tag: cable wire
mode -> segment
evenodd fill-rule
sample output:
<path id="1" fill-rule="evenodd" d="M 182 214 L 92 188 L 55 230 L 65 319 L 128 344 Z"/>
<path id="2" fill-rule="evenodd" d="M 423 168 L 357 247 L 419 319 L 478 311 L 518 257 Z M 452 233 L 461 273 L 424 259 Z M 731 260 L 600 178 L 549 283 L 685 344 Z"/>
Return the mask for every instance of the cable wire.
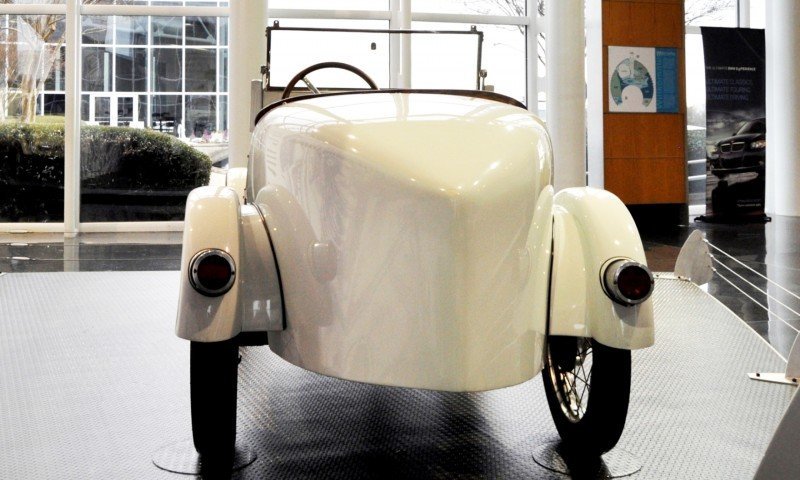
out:
<path id="1" fill-rule="evenodd" d="M 800 300 L 800 296 L 790 291 L 776 282 L 770 279 L 764 275 L 729 254 L 709 241 L 705 239 L 703 240 L 710 246 L 735 262 L 764 279 L 768 282 L 776 286 L 782 290 L 798 300 Z"/>
<path id="2" fill-rule="evenodd" d="M 731 281 L 721 274 L 715 269 L 715 273 L 734 288 L 744 295 L 754 303 L 759 306 L 766 311 L 769 315 L 773 316 L 785 324 L 799 334 L 800 334 L 800 331 L 778 315 L 774 313 L 770 312 L 769 308 L 765 306 L 759 302 Z"/>
<path id="3" fill-rule="evenodd" d="M 800 318 L 800 313 L 790 307 L 775 297 L 771 295 L 766 291 L 757 286 L 748 280 L 718 259 L 714 255 L 710 255 L 713 261 L 717 262 L 719 264 L 756 290 L 763 294 L 768 298 L 774 301 L 782 306 Z"/>

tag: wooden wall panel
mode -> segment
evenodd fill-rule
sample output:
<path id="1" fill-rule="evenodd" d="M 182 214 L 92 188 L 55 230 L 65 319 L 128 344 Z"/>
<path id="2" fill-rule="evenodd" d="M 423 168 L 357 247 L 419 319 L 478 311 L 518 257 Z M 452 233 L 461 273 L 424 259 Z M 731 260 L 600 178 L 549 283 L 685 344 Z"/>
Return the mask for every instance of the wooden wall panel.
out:
<path id="1" fill-rule="evenodd" d="M 682 115 L 652 114 L 642 114 L 605 114 L 605 140 L 604 150 L 605 158 L 644 158 L 685 157 L 685 127 Z M 650 132 L 654 135 L 643 135 L 639 132 Z"/>
<path id="2" fill-rule="evenodd" d="M 685 61 L 683 0 L 603 0 L 603 48 L 604 130 L 604 166 L 605 188 L 615 193 L 627 204 L 686 204 L 685 120 Z M 608 46 L 670 47 L 678 49 L 678 64 L 679 112 L 674 114 L 660 113 L 611 113 L 608 109 Z"/>
<path id="3" fill-rule="evenodd" d="M 686 178 L 684 173 L 685 157 L 675 157 L 673 158 L 623 158 L 605 159 L 605 188 L 617 194 L 624 203 L 629 205 L 685 203 L 685 199 L 677 201 L 675 197 L 675 192 L 685 192 L 685 186 Z"/>
<path id="4" fill-rule="evenodd" d="M 603 3 L 609 5 L 604 10 L 604 24 L 603 37 L 605 45 L 627 45 L 647 47 L 682 47 L 684 42 L 683 33 L 683 4 L 660 3 L 641 1 L 636 2 L 632 1 L 611 0 Z"/>

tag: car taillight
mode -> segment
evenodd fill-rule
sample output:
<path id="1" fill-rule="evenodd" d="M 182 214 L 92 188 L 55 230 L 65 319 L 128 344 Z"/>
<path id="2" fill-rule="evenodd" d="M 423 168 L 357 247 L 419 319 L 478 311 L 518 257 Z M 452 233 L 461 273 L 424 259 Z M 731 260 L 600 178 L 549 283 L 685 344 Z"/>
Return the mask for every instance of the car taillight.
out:
<path id="1" fill-rule="evenodd" d="M 192 286 L 195 290 L 203 295 L 213 297 L 219 296 L 229 291 L 234 282 L 236 273 L 233 259 L 227 252 L 217 249 L 208 249 L 199 252 L 191 259 L 189 266 L 189 279 Z"/>
<path id="2" fill-rule="evenodd" d="M 628 306 L 632 306 L 644 302 L 652 293 L 654 281 L 652 274 L 647 266 L 631 260 L 621 259 L 611 262 L 606 268 L 602 275 L 604 290 L 609 297 L 616 302 Z"/>

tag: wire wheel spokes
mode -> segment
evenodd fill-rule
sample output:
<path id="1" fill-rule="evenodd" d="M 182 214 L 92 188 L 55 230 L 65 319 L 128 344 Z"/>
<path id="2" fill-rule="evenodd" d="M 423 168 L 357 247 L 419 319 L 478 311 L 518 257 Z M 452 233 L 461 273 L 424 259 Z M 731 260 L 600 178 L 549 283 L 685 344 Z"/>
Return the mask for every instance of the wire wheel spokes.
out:
<path id="1" fill-rule="evenodd" d="M 552 352 L 550 354 L 550 374 L 563 411 L 567 418 L 574 423 L 580 421 L 586 413 L 591 387 L 592 361 L 592 349 L 591 340 L 586 338 L 575 338 L 576 344 L 574 353 L 570 352 L 570 357 L 574 356 L 574 361 L 564 362 L 565 361 L 554 362 Z"/>

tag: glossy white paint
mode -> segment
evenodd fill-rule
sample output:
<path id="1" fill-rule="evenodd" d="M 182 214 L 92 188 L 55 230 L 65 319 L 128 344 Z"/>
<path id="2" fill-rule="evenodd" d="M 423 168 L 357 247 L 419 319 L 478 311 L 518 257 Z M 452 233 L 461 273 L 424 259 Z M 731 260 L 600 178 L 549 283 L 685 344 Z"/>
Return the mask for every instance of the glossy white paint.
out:
<path id="1" fill-rule="evenodd" d="M 652 298 L 634 307 L 623 306 L 611 301 L 603 291 L 601 275 L 608 261 L 625 257 L 646 265 L 644 250 L 636 226 L 627 209 L 617 197 L 606 191 L 587 187 L 565 189 L 555 195 L 553 217 L 554 256 L 552 276 L 550 334 L 592 337 L 604 344 L 615 348 L 636 349 L 653 345 L 654 338 Z"/>
<path id="2" fill-rule="evenodd" d="M 188 196 L 186 209 L 181 266 L 178 315 L 176 325 L 176 333 L 179 337 L 193 341 L 206 342 L 226 340 L 242 332 L 241 316 L 237 314 L 239 306 L 239 278 L 229 292 L 219 297 L 207 297 L 195 291 L 191 286 L 189 280 L 188 266 L 192 257 L 202 249 L 217 248 L 225 251 L 233 258 L 238 276 L 241 263 L 240 225 L 241 221 L 240 207 L 237 193 L 232 188 L 207 186 L 194 189 Z"/>
<path id="3" fill-rule="evenodd" d="M 372 93 L 299 100 L 272 110 L 262 119 L 254 132 L 248 193 L 265 215 L 282 277 L 287 330 L 270 334 L 270 347 L 283 358 L 306 369 L 341 378 L 380 384 L 458 391 L 494 389 L 526 381 L 540 371 L 546 323 L 552 200 L 550 143 L 541 122 L 523 109 L 488 100 L 448 95 Z"/>
<path id="4" fill-rule="evenodd" d="M 283 328 L 282 300 L 279 277 L 264 221 L 258 209 L 252 205 L 239 205 L 238 192 L 228 187 L 201 187 L 191 192 L 188 198 L 183 243 L 181 281 L 176 332 L 179 337 L 194 341 L 206 342 L 227 340 L 243 332 L 278 330 Z M 191 259 L 197 252 L 213 248 L 224 250 L 233 258 L 236 269 L 236 277 L 234 285 L 228 293 L 218 297 L 207 297 L 195 291 L 189 283 L 188 267 Z"/>
<path id="5" fill-rule="evenodd" d="M 229 168 L 226 175 L 226 185 L 236 191 L 242 204 L 246 203 L 246 197 L 247 171 L 247 167 L 236 167 L 232 168 Z"/>
<path id="6" fill-rule="evenodd" d="M 244 169 L 232 171 L 227 187 L 203 187 L 191 193 L 187 206 L 178 335 L 194 341 L 221 341 L 245 331 L 269 331 L 270 348 L 285 359 L 301 367 L 332 376 L 371 383 L 441 390 L 472 391 L 499 388 L 528 380 L 541 370 L 549 307 L 551 335 L 590 336 L 616 348 L 641 348 L 653 344 L 652 300 L 631 308 L 613 303 L 602 290 L 601 273 L 609 261 L 625 257 L 645 264 L 644 252 L 634 223 L 621 201 L 607 191 L 576 187 L 552 194 L 550 142 L 540 122 L 525 110 L 489 100 L 447 95 L 423 94 L 355 94 L 299 100 L 274 109 L 261 120 L 254 134 L 247 190 L 251 204 L 240 206 Z M 206 248 L 220 248 L 229 253 L 237 264 L 237 281 L 231 291 L 216 299 L 202 296 L 189 287 L 187 266 L 194 253 Z"/>
<path id="7" fill-rule="evenodd" d="M 243 205 L 241 209 L 241 239 L 242 243 L 241 256 L 242 260 L 239 267 L 240 307 L 238 311 L 241 316 L 242 331 L 246 332 L 283 330 L 284 326 L 283 315 L 283 303 L 279 276 L 264 220 L 254 205 Z"/>

